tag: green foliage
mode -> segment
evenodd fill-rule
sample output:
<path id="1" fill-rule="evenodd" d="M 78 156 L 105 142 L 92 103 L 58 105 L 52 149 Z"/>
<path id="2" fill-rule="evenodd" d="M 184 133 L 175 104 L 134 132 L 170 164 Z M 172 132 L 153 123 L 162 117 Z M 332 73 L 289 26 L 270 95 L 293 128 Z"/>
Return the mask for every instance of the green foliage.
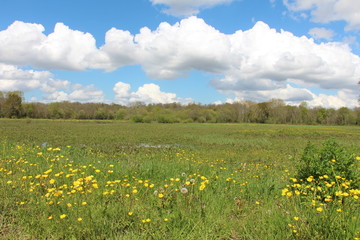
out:
<path id="1" fill-rule="evenodd" d="M 331 176 L 331 180 L 335 180 L 336 176 L 340 176 L 345 178 L 349 180 L 358 181 L 357 170 L 355 166 L 356 162 L 356 157 L 354 152 L 344 147 L 339 145 L 333 138 L 324 142 L 321 149 L 319 149 L 314 145 L 309 142 L 308 143 L 302 155 L 298 171 L 298 178 L 303 179 L 307 178 L 311 176 L 316 179 L 321 176 L 326 175 Z"/>

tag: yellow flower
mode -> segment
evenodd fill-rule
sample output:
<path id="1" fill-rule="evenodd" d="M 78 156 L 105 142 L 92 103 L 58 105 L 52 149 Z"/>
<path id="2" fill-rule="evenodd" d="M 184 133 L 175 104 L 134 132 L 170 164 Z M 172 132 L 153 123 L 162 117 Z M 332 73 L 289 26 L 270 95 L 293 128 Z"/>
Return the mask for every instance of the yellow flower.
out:
<path id="1" fill-rule="evenodd" d="M 48 219 L 48 220 L 52 220 L 53 218 L 53 216 L 49 216 Z"/>
<path id="2" fill-rule="evenodd" d="M 199 188 L 200 191 L 203 191 L 205 189 L 206 185 L 205 184 L 201 184 Z"/>
<path id="3" fill-rule="evenodd" d="M 168 218 L 164 218 L 164 222 L 167 222 L 168 220 Z"/>
<path id="4" fill-rule="evenodd" d="M 129 217 L 130 216 L 133 215 L 133 212 L 128 212 Z"/>
<path id="5" fill-rule="evenodd" d="M 299 217 L 295 216 L 294 219 L 296 221 L 300 220 L 299 219 Z"/>
<path id="6" fill-rule="evenodd" d="M 56 180 L 53 179 L 49 180 L 49 182 L 50 184 L 54 184 L 56 182 L 54 181 Z"/>
<path id="7" fill-rule="evenodd" d="M 83 206 L 87 205 L 87 202 L 82 202 L 81 205 Z"/>
<path id="8" fill-rule="evenodd" d="M 159 198 L 163 198 L 164 196 L 164 194 L 160 193 L 158 195 Z"/>
<path id="9" fill-rule="evenodd" d="M 77 221 L 81 222 L 83 219 L 82 218 L 78 218 Z"/>
<path id="10" fill-rule="evenodd" d="M 66 214 L 62 214 L 61 216 L 60 214 L 60 219 L 63 219 L 67 217 L 67 215 Z"/>
<path id="11" fill-rule="evenodd" d="M 335 211 L 339 212 L 342 212 L 342 209 L 338 209 Z"/>
<path id="12" fill-rule="evenodd" d="M 313 176 L 311 176 L 307 178 L 308 183 L 309 182 L 312 182 L 314 180 Z"/>
<path id="13" fill-rule="evenodd" d="M 69 207 L 72 207 L 72 204 L 71 203 L 67 203 L 68 208 Z"/>
<path id="14" fill-rule="evenodd" d="M 321 212 L 323 211 L 323 208 L 322 207 L 318 207 L 317 209 L 316 207 L 316 211 Z"/>
<path id="15" fill-rule="evenodd" d="M 256 201 L 255 203 L 256 205 L 260 205 L 260 202 Z"/>

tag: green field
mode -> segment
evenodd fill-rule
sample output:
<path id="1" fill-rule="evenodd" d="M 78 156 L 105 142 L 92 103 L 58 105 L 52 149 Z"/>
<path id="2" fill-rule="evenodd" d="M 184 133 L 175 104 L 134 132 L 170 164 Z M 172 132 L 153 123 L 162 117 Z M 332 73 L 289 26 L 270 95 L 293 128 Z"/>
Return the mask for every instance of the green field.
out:
<path id="1" fill-rule="evenodd" d="M 319 148 L 329 139 L 333 139 L 350 153 L 355 163 L 350 166 L 359 172 L 360 127 L 275 125 L 259 124 L 143 124 L 115 121 L 4 120 L 0 121 L 0 185 L 2 190 L 0 194 L 0 239 L 360 239 L 360 223 L 358 175 L 349 180 L 344 173 L 335 172 L 337 166 L 343 166 L 342 157 L 328 160 L 329 166 L 335 170 L 314 178 L 295 179 L 303 152 L 309 141 Z"/>

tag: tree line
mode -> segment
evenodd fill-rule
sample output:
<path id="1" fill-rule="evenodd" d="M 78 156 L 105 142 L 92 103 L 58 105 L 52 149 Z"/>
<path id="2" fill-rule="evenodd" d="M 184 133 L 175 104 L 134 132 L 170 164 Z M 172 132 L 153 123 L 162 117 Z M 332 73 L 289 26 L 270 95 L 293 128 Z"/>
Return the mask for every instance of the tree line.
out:
<path id="1" fill-rule="evenodd" d="M 344 107 L 337 109 L 318 107 L 311 108 L 304 102 L 297 106 L 286 105 L 283 100 L 275 99 L 265 102 L 256 103 L 251 101 L 246 101 L 216 105 L 212 104 L 207 105 L 197 104 L 182 105 L 178 103 L 164 104 L 145 104 L 140 102 L 127 106 L 116 104 L 95 103 L 63 102 L 55 102 L 46 104 L 38 102 L 34 103 L 28 103 L 24 102 L 23 92 L 14 91 L 12 92 L 0 92 L 0 118 L 23 118 L 46 119 L 83 119 L 112 120 L 124 120 L 147 123 L 155 122 L 164 123 L 196 122 L 201 123 L 260 123 L 283 124 L 300 124 L 347 125 L 360 125 L 360 108 L 351 109 Z"/>

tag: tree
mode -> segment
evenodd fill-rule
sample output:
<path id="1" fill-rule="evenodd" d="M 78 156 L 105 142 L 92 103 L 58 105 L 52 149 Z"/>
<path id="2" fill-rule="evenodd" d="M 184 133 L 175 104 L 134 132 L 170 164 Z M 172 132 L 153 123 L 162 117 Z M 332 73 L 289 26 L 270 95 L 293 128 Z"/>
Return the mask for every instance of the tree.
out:
<path id="1" fill-rule="evenodd" d="M 5 100 L 2 105 L 2 111 L 4 116 L 10 118 L 20 118 L 22 115 L 22 107 L 23 93 L 19 91 L 13 91 L 11 92 L 7 92 L 5 95 Z"/>

